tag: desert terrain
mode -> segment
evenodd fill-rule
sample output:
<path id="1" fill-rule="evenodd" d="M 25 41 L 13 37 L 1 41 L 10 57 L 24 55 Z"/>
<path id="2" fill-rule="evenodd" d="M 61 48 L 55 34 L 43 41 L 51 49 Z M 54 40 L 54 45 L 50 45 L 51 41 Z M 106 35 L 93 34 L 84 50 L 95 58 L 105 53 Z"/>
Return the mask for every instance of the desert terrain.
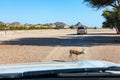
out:
<path id="1" fill-rule="evenodd" d="M 55 30 L 51 29 L 49 30 L 30 30 L 24 31 L 26 30 L 18 31 L 7 31 L 5 36 L 5 34 L 4 31 L 0 31 L 0 64 L 11 64 L 20 63 L 39 62 L 51 62 L 56 61 L 60 62 L 72 61 L 70 57 L 69 59 L 69 51 L 70 49 L 74 49 L 78 50 L 85 49 L 86 53 L 84 54 L 79 55 L 79 60 L 102 60 L 109 61 L 117 63 L 120 63 L 120 35 L 117 35 L 115 30 L 111 29 L 95 29 L 97 30 L 92 29 L 88 29 L 88 34 L 84 35 L 76 35 L 76 29 L 67 29 Z M 73 61 L 76 61 L 76 57 L 74 54 L 72 57 Z"/>

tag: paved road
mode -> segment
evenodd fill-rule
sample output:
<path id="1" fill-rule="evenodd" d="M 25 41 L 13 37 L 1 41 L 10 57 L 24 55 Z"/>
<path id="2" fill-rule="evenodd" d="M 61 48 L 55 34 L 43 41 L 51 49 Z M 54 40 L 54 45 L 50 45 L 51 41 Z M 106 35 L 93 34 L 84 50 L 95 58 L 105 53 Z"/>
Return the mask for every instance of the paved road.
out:
<path id="1" fill-rule="evenodd" d="M 98 32 L 92 31 L 91 33 L 89 30 L 87 35 L 76 35 L 76 30 L 48 30 L 50 31 L 44 30 L 37 31 L 23 31 L 12 33 L 12 36 L 10 33 L 4 36 L 1 36 L 0 43 L 1 41 L 2 46 L 0 46 L 3 49 L 0 49 L 1 53 L 0 52 L 1 58 L 0 63 L 2 63 L 2 61 L 6 61 L 3 63 L 8 63 L 27 62 L 33 62 L 42 61 L 40 62 L 47 61 L 45 62 L 52 61 L 71 61 L 71 58 L 69 58 L 69 50 L 71 49 L 75 49 L 80 50 L 84 48 L 86 50 L 86 54 L 79 55 L 79 60 L 87 59 L 88 60 L 103 60 L 110 61 L 118 63 L 120 62 L 120 36 L 113 33 L 116 31 L 108 30 L 108 32 L 106 31 L 107 30 Z M 72 56 L 73 60 L 76 60 L 76 56 L 74 55 Z M 8 60 L 6 60 L 6 55 L 7 57 L 8 56 Z M 5 48 L 8 47 L 7 49 Z M 9 52 L 9 57 L 8 54 Z M 15 55 L 13 56 L 10 55 Z M 4 54 L 5 56 L 3 56 Z M 12 60 L 14 61 L 11 61 Z"/>
<path id="2" fill-rule="evenodd" d="M 71 61 L 71 59 L 69 57 L 69 50 L 72 49 L 80 50 L 84 48 L 85 49 L 87 53 L 85 54 L 83 54 L 79 56 L 79 60 L 87 59 L 91 59 L 96 60 L 94 59 L 100 60 L 104 60 L 116 62 L 120 62 L 120 61 L 118 61 L 120 57 L 120 56 L 118 56 L 117 57 L 113 54 L 117 54 L 119 55 L 119 51 L 118 48 L 120 48 L 120 36 L 115 34 L 116 33 L 108 33 L 110 32 L 106 33 L 102 32 L 100 33 L 89 33 L 86 35 L 81 35 L 71 34 L 67 34 L 67 35 L 62 37 L 58 40 L 59 44 L 45 57 L 42 61 Z M 74 54 L 73 59 L 74 60 L 76 60 L 76 56 Z M 114 50 L 114 53 L 113 52 Z"/>

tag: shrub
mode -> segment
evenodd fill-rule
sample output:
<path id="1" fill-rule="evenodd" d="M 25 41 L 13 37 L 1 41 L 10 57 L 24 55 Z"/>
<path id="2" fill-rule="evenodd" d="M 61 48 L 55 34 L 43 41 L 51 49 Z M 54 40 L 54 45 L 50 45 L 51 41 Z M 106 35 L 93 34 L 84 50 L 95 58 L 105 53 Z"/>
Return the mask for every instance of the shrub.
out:
<path id="1" fill-rule="evenodd" d="M 9 26 L 8 29 L 11 30 L 27 30 L 40 29 L 53 29 L 53 27 L 49 26 L 40 26 L 42 27 L 34 26 L 27 27 L 25 26 Z M 0 29 L 4 29 L 4 27 L 2 26 L 0 26 Z"/>
<path id="2" fill-rule="evenodd" d="M 36 26 L 30 26 L 29 29 L 31 30 L 32 29 L 36 29 Z"/>
<path id="3" fill-rule="evenodd" d="M 26 30 L 28 28 L 24 26 L 10 26 L 9 29 L 12 30 Z"/>
<path id="4" fill-rule="evenodd" d="M 77 26 L 71 26 L 68 28 L 73 29 L 77 28 L 75 27 Z"/>
<path id="5" fill-rule="evenodd" d="M 0 25 L 0 29 L 3 30 L 7 27 L 7 26 L 3 24 L 4 25 Z"/>

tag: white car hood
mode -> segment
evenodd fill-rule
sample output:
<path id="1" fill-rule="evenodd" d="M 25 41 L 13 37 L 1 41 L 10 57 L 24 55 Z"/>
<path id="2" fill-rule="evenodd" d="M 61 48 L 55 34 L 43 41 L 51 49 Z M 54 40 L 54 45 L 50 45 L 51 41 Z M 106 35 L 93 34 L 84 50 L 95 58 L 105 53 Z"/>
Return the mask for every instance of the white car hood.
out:
<path id="1" fill-rule="evenodd" d="M 120 66 L 120 64 L 116 64 L 111 62 L 104 61 L 92 60 L 81 60 L 83 61 L 73 62 L 39 62 L 31 63 L 17 64 L 12 64 L 0 65 L 0 74 L 9 73 L 21 73 L 29 71 L 38 71 L 51 70 L 62 69 L 66 69 L 81 68 L 92 68 L 103 67 L 116 66 Z"/>

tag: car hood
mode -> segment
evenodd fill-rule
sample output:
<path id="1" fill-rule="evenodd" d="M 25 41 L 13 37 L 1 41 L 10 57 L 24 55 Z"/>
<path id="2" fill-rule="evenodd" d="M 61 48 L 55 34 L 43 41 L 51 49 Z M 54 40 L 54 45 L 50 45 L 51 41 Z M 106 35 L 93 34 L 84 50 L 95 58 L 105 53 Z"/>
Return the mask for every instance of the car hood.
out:
<path id="1" fill-rule="evenodd" d="M 120 64 L 118 64 L 110 62 L 105 61 L 91 60 L 80 60 L 82 61 L 72 62 L 39 62 L 31 63 L 17 64 L 12 64 L 0 65 L 0 74 L 9 73 L 21 73 L 29 71 L 37 71 L 52 70 L 67 69 L 71 69 L 82 68 L 96 68 L 103 67 L 116 66 L 120 66 Z"/>

